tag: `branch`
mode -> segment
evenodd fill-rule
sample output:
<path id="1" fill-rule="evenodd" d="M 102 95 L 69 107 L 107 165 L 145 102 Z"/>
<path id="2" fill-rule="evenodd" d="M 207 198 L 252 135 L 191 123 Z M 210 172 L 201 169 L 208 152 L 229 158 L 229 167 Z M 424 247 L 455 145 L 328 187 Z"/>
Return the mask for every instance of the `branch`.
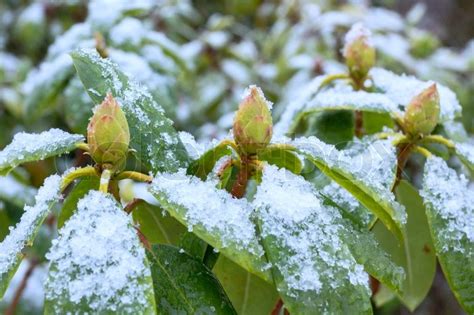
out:
<path id="1" fill-rule="evenodd" d="M 37 265 L 39 264 L 39 260 L 34 259 L 30 261 L 30 265 L 28 268 L 15 292 L 14 297 L 10 305 L 6 311 L 5 310 L 5 315 L 13 315 L 16 313 L 16 309 L 20 301 L 24 291 L 27 285 L 28 281 Z"/>

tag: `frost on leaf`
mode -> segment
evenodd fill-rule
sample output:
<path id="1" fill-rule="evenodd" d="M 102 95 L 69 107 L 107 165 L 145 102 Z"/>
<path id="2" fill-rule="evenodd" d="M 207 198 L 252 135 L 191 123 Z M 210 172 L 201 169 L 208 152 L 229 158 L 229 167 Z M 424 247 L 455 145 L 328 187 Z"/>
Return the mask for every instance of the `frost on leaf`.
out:
<path id="1" fill-rule="evenodd" d="M 406 213 L 403 206 L 397 203 L 391 189 L 395 177 L 396 163 L 395 149 L 391 144 L 391 140 L 373 140 L 366 138 L 361 141 L 357 140 L 345 150 L 339 151 L 334 146 L 326 144 L 315 137 L 295 139 L 293 143 L 299 152 L 315 163 L 321 171 L 347 190 L 365 206 L 381 219 L 392 232 L 396 233 L 401 240 L 403 227 L 406 222 Z"/>
<path id="2" fill-rule="evenodd" d="M 181 166 L 185 166 L 189 159 L 183 146 L 179 139 L 176 130 L 172 127 L 173 122 L 165 116 L 163 109 L 153 98 L 146 88 L 133 81 L 119 69 L 117 65 L 109 60 L 101 58 L 95 50 L 82 50 L 72 53 L 73 60 L 81 80 L 94 102 L 99 103 L 104 99 L 106 94 L 110 92 L 121 106 L 126 115 L 130 127 L 131 139 L 131 147 L 137 151 L 137 155 L 141 162 L 153 170 L 176 170 Z"/>
<path id="3" fill-rule="evenodd" d="M 4 293 L 9 281 L 13 275 L 21 260 L 21 252 L 25 246 L 31 244 L 40 226 L 46 217 L 53 203 L 59 199 L 60 195 L 60 184 L 61 178 L 57 175 L 52 175 L 46 179 L 44 184 L 39 190 L 35 198 L 35 206 L 26 206 L 20 221 L 10 232 L 0 244 L 0 297 Z"/>
<path id="4" fill-rule="evenodd" d="M 445 161 L 438 157 L 432 157 L 427 160 L 425 167 L 422 194 L 426 207 L 427 216 L 438 258 L 451 288 L 454 292 L 456 297 L 467 313 L 474 313 L 474 299 L 472 293 L 472 285 L 474 281 L 474 188 L 463 175 L 458 175 L 454 170 L 449 168 Z"/>
<path id="5" fill-rule="evenodd" d="M 22 132 L 15 135 L 12 142 L 1 151 L 0 152 L 0 174 L 6 173 L 17 166 L 22 163 L 40 160 L 53 156 L 68 152 L 74 149 L 76 144 L 83 140 L 83 136 L 68 133 L 58 129 L 49 129 L 51 130 L 36 134 L 31 134 Z"/>
<path id="6" fill-rule="evenodd" d="M 58 314 L 71 312 L 76 313 L 99 313 L 116 312 L 122 314 L 144 314 L 153 313 L 154 303 L 151 275 L 146 258 L 144 249 L 140 244 L 137 234 L 131 224 L 131 220 L 112 197 L 97 191 L 92 191 L 79 201 L 77 211 L 59 232 L 59 238 L 54 241 L 47 258 L 51 261 L 50 269 L 46 286 L 46 312 Z"/>
<path id="7" fill-rule="evenodd" d="M 422 81 L 412 76 L 402 75 L 397 75 L 389 71 L 379 68 L 374 68 L 370 71 L 370 75 L 376 88 L 381 90 L 392 101 L 403 108 L 408 105 L 412 98 L 434 83 L 436 83 L 440 99 L 440 122 L 450 121 L 461 114 L 461 106 L 454 92 L 445 86 L 435 82 L 429 81 Z"/>
<path id="8" fill-rule="evenodd" d="M 245 199 L 235 199 L 227 191 L 216 188 L 217 180 L 211 180 L 203 181 L 196 177 L 186 175 L 184 169 L 176 173 L 161 173 L 156 176 L 150 190 L 168 212 L 185 225 L 193 232 L 216 248 L 228 257 L 252 272 L 269 279 L 268 272 L 264 270 L 263 251 L 257 239 L 255 227 L 251 219 L 252 207 Z"/>
<path id="9" fill-rule="evenodd" d="M 368 276 L 361 265 L 357 264 L 349 249 L 340 237 L 343 227 L 338 222 L 341 218 L 337 209 L 323 204 L 311 184 L 286 170 L 267 165 L 264 170 L 262 182 L 258 187 L 253 204 L 258 210 L 258 219 L 266 254 L 276 273 L 274 273 L 277 287 L 291 313 L 306 313 L 310 311 L 318 313 L 345 313 L 349 312 L 360 313 L 370 313 L 370 291 L 368 287 Z"/>

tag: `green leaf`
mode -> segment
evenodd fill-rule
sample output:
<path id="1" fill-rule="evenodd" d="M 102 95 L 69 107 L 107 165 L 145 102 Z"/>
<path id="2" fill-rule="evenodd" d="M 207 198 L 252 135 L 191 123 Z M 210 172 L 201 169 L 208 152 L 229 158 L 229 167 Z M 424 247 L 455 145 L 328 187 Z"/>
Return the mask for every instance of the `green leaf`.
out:
<path id="1" fill-rule="evenodd" d="M 230 155 L 234 152 L 231 146 L 228 143 L 222 142 L 213 148 L 205 152 L 200 158 L 196 160 L 191 163 L 188 169 L 188 174 L 196 176 L 203 180 L 207 179 L 207 176 L 213 169 L 215 165 L 218 160 L 225 156 Z"/>
<path id="2" fill-rule="evenodd" d="M 0 152 L 0 175 L 4 175 L 17 166 L 23 163 L 41 160 L 68 152 L 74 150 L 77 143 L 80 143 L 84 138 L 80 135 L 70 134 L 58 129 L 52 129 L 38 134 L 18 133 L 14 136 L 13 141 Z"/>
<path id="3" fill-rule="evenodd" d="M 396 191 L 397 199 L 406 207 L 408 218 L 407 216 L 406 232 L 404 241 L 402 244 L 387 230 L 383 224 L 377 223 L 373 230 L 382 247 L 391 255 L 394 262 L 404 268 L 406 274 L 406 278 L 403 285 L 403 293 L 400 297 L 401 301 L 412 311 L 423 301 L 431 287 L 434 277 L 436 269 L 436 258 L 433 243 L 430 234 L 427 220 L 424 210 L 423 201 L 415 188 L 406 181 L 402 180 L 398 185 Z"/>
<path id="4" fill-rule="evenodd" d="M 64 91 L 64 119 L 70 129 L 75 132 L 82 134 L 86 134 L 88 122 L 93 113 L 93 109 L 94 105 L 84 88 L 78 76 L 75 76 L 70 82 Z"/>
<path id="5" fill-rule="evenodd" d="M 87 313 L 102 314 L 155 314 L 156 308 L 153 290 L 153 283 L 145 249 L 141 246 L 137 232 L 132 225 L 131 217 L 126 214 L 121 206 L 110 194 L 106 194 L 96 191 L 90 191 L 84 198 L 79 201 L 77 210 L 60 231 L 58 239 L 54 243 L 48 255 L 50 266 L 47 280 L 45 286 L 45 314 Z"/>
<path id="6" fill-rule="evenodd" d="M 274 307 L 279 297 L 278 293 L 273 285 L 250 273 L 221 254 L 213 270 L 215 274 L 221 283 L 230 299 L 238 314 L 244 315 L 263 314 L 270 314 Z"/>
<path id="7" fill-rule="evenodd" d="M 441 159 L 436 157 L 428 158 L 425 167 L 422 195 L 426 206 L 426 213 L 437 256 L 449 284 L 456 298 L 467 313 L 474 313 L 474 259 L 474 238 L 473 234 L 474 228 L 473 224 L 474 210 L 474 190 L 464 176 L 460 176 Z"/>
<path id="8" fill-rule="evenodd" d="M 36 202 L 34 206 L 26 206 L 20 221 L 10 232 L 0 244 L 0 298 L 3 296 L 11 279 L 15 273 L 23 257 L 22 250 L 27 246 L 31 246 L 36 235 L 40 227 L 53 205 L 57 202 L 60 197 L 60 184 L 61 178 L 54 174 L 46 179 L 44 185 L 40 188 L 36 197 Z"/>
<path id="9" fill-rule="evenodd" d="M 77 208 L 77 204 L 79 200 L 83 198 L 89 191 L 95 189 L 96 191 L 99 187 L 99 177 L 91 177 L 89 178 L 82 178 L 73 188 L 69 193 L 64 201 L 62 208 L 57 220 L 57 228 L 60 229 L 64 226 L 65 222 L 72 216 L 74 212 Z"/>
<path id="10" fill-rule="evenodd" d="M 107 59 L 103 59 L 93 50 L 82 50 L 71 53 L 74 64 L 81 80 L 90 96 L 95 103 L 101 103 L 109 91 L 116 98 L 126 115 L 130 129 L 131 139 L 130 145 L 132 149 L 136 150 L 139 161 L 152 171 L 167 170 L 176 170 L 182 167 L 186 167 L 189 162 L 189 157 L 175 130 L 172 125 L 172 121 L 166 117 L 162 108 L 155 101 L 147 90 L 130 79 L 118 69 L 118 66 Z"/>
<path id="11" fill-rule="evenodd" d="M 303 134 L 310 136 L 314 136 L 329 144 L 335 144 L 338 148 L 344 146 L 354 138 L 354 112 L 343 110 L 338 110 L 334 111 L 321 112 L 308 118 L 307 121 L 307 128 Z"/>
<path id="12" fill-rule="evenodd" d="M 304 156 L 318 167 L 322 172 L 348 191 L 363 205 L 375 214 L 399 240 L 403 240 L 403 233 L 406 216 L 402 206 L 396 202 L 391 190 L 395 173 L 396 159 L 395 150 L 389 141 L 381 140 L 364 143 L 355 146 L 350 150 L 339 151 L 333 146 L 325 144 L 315 137 L 297 139 L 293 142 L 298 152 Z"/>
<path id="13" fill-rule="evenodd" d="M 287 169 L 296 174 L 301 173 L 302 167 L 302 163 L 300 159 L 289 149 L 282 146 L 274 145 L 270 145 L 264 149 L 257 152 L 258 159 L 264 161 L 268 162 L 270 164 L 278 166 L 279 168 L 283 168 Z"/>
<path id="14" fill-rule="evenodd" d="M 175 247 L 167 245 L 153 245 L 152 250 L 147 252 L 148 258 L 151 264 L 151 268 L 154 285 L 155 297 L 158 313 L 163 314 L 235 314 L 236 313 L 230 301 L 226 295 L 221 285 L 212 272 L 202 263 Z"/>
<path id="15" fill-rule="evenodd" d="M 277 288 L 290 314 L 371 314 L 370 291 L 368 287 L 368 276 L 361 265 L 357 264 L 348 247 L 340 236 L 342 227 L 338 222 L 341 218 L 337 210 L 322 203 L 311 183 L 283 169 L 279 170 L 273 166 L 265 166 L 262 183 L 258 187 L 254 203 L 257 210 L 257 219 L 266 256 L 272 265 L 273 276 Z"/>
<path id="16" fill-rule="evenodd" d="M 378 132 L 382 132 L 384 127 L 393 129 L 394 125 L 393 118 L 387 113 L 364 112 L 363 113 L 363 127 L 365 134 L 373 134 Z"/>
<path id="17" fill-rule="evenodd" d="M 158 243 L 175 245 L 178 244 L 182 234 L 186 232 L 184 226 L 171 216 L 166 214 L 164 210 L 157 206 L 152 205 L 145 202 L 140 202 L 132 213 L 134 221 L 139 224 L 140 231 L 144 234 L 148 241 L 153 244 Z"/>
<path id="18" fill-rule="evenodd" d="M 37 118 L 54 104 L 57 97 L 63 90 L 75 72 L 70 58 L 67 54 L 63 54 L 50 61 L 42 63 L 38 70 L 31 72 L 23 86 L 24 92 L 26 96 L 24 113 L 27 120 L 31 121 Z"/>
<path id="19" fill-rule="evenodd" d="M 9 218 L 7 213 L 4 208 L 4 205 L 1 201 L 0 204 L 0 242 L 4 240 L 4 238 L 8 235 L 9 231 L 10 222 L 10 218 Z"/>
<path id="20" fill-rule="evenodd" d="M 149 189 L 151 193 L 155 196 L 163 208 L 200 238 L 218 250 L 223 254 L 246 269 L 268 281 L 271 281 L 271 276 L 268 270 L 263 269 L 266 263 L 263 257 L 263 250 L 259 243 L 251 216 L 253 208 L 246 200 L 233 198 L 227 191 L 216 188 L 213 180 L 203 181 L 196 177 L 187 175 L 182 172 L 174 173 L 162 173 L 157 175 Z"/>

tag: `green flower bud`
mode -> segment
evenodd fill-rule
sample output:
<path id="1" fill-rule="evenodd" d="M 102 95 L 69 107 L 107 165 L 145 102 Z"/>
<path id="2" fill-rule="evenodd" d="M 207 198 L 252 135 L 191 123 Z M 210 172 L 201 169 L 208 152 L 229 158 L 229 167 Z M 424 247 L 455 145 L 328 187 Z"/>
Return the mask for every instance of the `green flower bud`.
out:
<path id="1" fill-rule="evenodd" d="M 271 103 L 266 100 L 261 89 L 253 85 L 248 88 L 245 96 L 239 106 L 239 108 L 235 116 L 233 127 L 234 138 L 242 153 L 249 155 L 256 154 L 258 150 L 265 148 L 270 141 L 272 136 L 272 128 L 273 128 L 271 112 Z"/>
<path id="2" fill-rule="evenodd" d="M 439 95 L 435 84 L 432 85 L 413 98 L 407 107 L 404 118 L 404 128 L 407 133 L 413 135 L 429 135 L 434 129 L 439 121 L 440 109 L 440 104 Z"/>
<path id="3" fill-rule="evenodd" d="M 94 114 L 90 120 L 87 130 L 87 138 L 90 154 L 96 163 L 103 165 L 103 167 L 115 170 L 121 170 L 124 168 L 128 151 L 130 139 L 129 127 L 125 115 L 119 105 L 110 93 L 107 95 L 103 102 L 94 109 Z"/>
<path id="4" fill-rule="evenodd" d="M 360 23 L 355 23 L 345 37 L 345 44 L 343 50 L 343 55 L 344 57 L 351 76 L 356 82 L 363 83 L 369 71 L 374 66 L 376 57 L 375 49 L 370 39 L 371 32 Z"/>

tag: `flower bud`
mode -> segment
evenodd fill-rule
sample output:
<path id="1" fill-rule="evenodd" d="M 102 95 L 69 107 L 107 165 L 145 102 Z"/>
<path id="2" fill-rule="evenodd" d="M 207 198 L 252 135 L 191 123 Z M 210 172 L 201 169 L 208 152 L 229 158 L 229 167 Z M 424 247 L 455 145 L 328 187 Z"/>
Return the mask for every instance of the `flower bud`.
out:
<path id="1" fill-rule="evenodd" d="M 371 32 L 360 23 L 356 23 L 351 28 L 345 37 L 345 44 L 343 50 L 343 55 L 344 57 L 351 76 L 356 82 L 363 83 L 369 71 L 375 65 L 375 49 L 370 39 Z"/>
<path id="2" fill-rule="evenodd" d="M 435 84 L 432 85 L 413 98 L 407 107 L 404 118 L 404 128 L 407 133 L 413 135 L 429 135 L 434 129 L 439 121 L 440 109 L 440 104 L 439 95 Z"/>
<path id="3" fill-rule="evenodd" d="M 129 127 L 125 115 L 119 105 L 110 93 L 109 93 L 101 104 L 94 109 L 94 114 L 90 120 L 87 130 L 87 138 L 90 154 L 96 163 L 100 164 L 107 168 L 119 171 L 124 168 L 130 140 L 130 136 Z"/>
<path id="4" fill-rule="evenodd" d="M 258 150 L 265 148 L 270 141 L 272 136 L 272 128 L 273 128 L 271 112 L 271 103 L 266 100 L 261 89 L 253 85 L 248 88 L 248 89 L 243 99 L 235 116 L 233 127 L 234 138 L 242 153 L 249 155 L 256 154 Z"/>

